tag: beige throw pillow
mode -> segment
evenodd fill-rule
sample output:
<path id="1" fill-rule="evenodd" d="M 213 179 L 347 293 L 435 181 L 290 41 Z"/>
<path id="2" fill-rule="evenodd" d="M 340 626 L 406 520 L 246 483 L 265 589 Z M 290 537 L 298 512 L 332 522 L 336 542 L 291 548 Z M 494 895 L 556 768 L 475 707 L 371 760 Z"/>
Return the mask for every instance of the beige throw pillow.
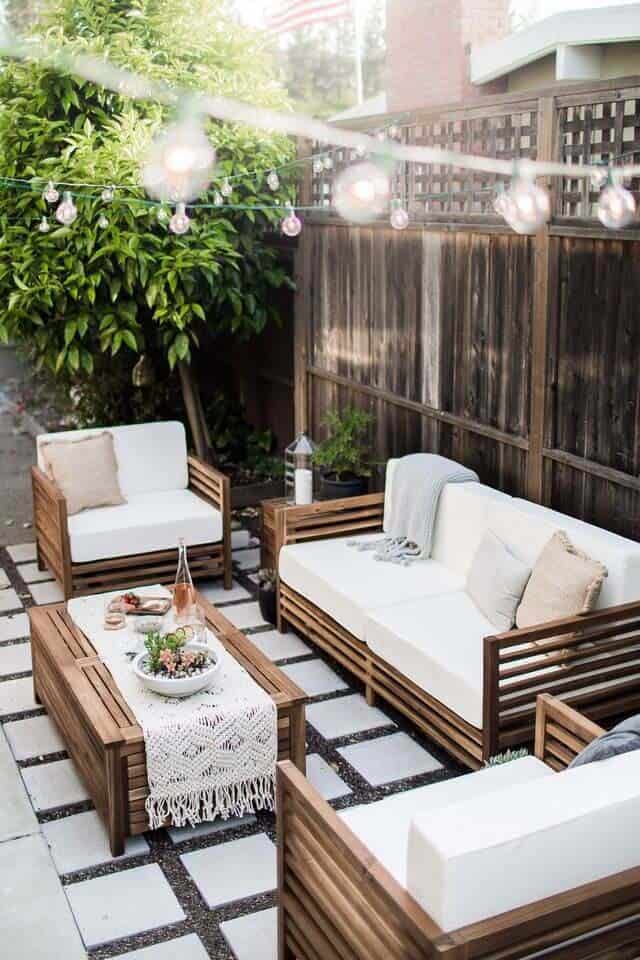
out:
<path id="1" fill-rule="evenodd" d="M 502 632 L 510 630 L 514 624 L 516 610 L 521 599 L 531 572 L 530 568 L 514 555 L 502 541 L 491 531 L 486 531 L 473 558 L 467 580 L 466 590 L 476 606 L 489 621 Z"/>
<path id="2" fill-rule="evenodd" d="M 604 565 L 575 548 L 564 531 L 557 531 L 544 547 L 534 567 L 516 615 L 516 624 L 519 628 L 537 625 L 551 620 L 572 616 L 592 610 L 596 604 L 608 569 Z"/>
<path id="3" fill-rule="evenodd" d="M 43 443 L 41 449 L 46 471 L 64 495 L 67 503 L 67 512 L 71 515 L 90 508 L 125 503 L 118 481 L 118 469 L 112 434 L 106 432 L 76 440 L 54 440 Z"/>

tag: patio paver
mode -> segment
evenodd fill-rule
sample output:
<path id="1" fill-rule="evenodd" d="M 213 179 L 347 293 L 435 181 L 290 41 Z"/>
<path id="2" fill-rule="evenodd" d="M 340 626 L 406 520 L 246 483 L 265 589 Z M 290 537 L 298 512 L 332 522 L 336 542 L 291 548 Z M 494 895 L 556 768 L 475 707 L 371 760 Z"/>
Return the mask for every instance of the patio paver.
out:
<path id="1" fill-rule="evenodd" d="M 225 590 L 220 580 L 216 580 L 198 582 L 198 591 L 210 602 L 216 604 L 222 604 L 251 599 L 251 594 L 240 584 L 235 581 L 233 581 L 231 590 Z"/>
<path id="2" fill-rule="evenodd" d="M 0 729 L 0 844 L 11 839 L 38 832 L 38 822 L 35 816 L 19 771 L 14 761 L 8 743 Z"/>
<path id="3" fill-rule="evenodd" d="M 260 560 L 260 551 L 257 547 L 243 550 L 234 551 L 232 555 L 234 564 L 242 571 L 250 571 L 255 569 L 259 566 Z"/>
<path id="4" fill-rule="evenodd" d="M 0 590 L 0 613 L 23 609 L 23 604 L 15 589 L 10 587 Z"/>
<path id="5" fill-rule="evenodd" d="M 0 677 L 19 673 L 30 672 L 32 668 L 31 651 L 30 643 L 17 643 L 0 647 Z"/>
<path id="6" fill-rule="evenodd" d="M 29 584 L 37 582 L 48 581 L 54 579 L 53 573 L 48 569 L 40 570 L 36 562 L 32 562 L 18 566 L 18 571 L 25 583 Z"/>
<path id="7" fill-rule="evenodd" d="M 442 768 L 442 764 L 404 732 L 398 732 L 382 738 L 361 742 L 342 748 L 338 751 L 371 785 L 376 786 L 434 771 Z"/>
<path id="8" fill-rule="evenodd" d="M 191 934 L 181 937 L 123 954 L 119 954 L 117 960 L 208 960 L 209 956 L 197 934 Z"/>
<path id="9" fill-rule="evenodd" d="M 15 758 L 20 761 L 55 753 L 66 750 L 65 744 L 57 728 L 47 715 L 9 722 L 5 726 L 5 732 Z"/>
<path id="10" fill-rule="evenodd" d="M 267 625 L 262 616 L 257 602 L 247 602 L 225 608 L 224 613 L 226 618 L 241 630 L 254 629 L 252 628 L 263 627 Z"/>
<path id="11" fill-rule="evenodd" d="M 221 924 L 220 928 L 224 936 L 234 953 L 236 960 L 277 960 L 277 908 L 272 908 L 239 917 Z"/>
<path id="12" fill-rule="evenodd" d="M 97 812 L 92 810 L 80 813 L 61 819 L 42 824 L 42 831 L 49 845 L 52 858 L 59 873 L 65 874 L 102 864 L 120 862 L 148 852 L 150 847 L 143 836 L 130 837 L 126 839 L 125 852 L 121 857 L 115 858 L 111 856 L 108 837 L 104 824 Z"/>
<path id="13" fill-rule="evenodd" d="M 76 883 L 65 887 L 66 894 L 86 947 L 90 948 L 129 936 L 182 921 L 185 915 L 159 864 L 151 864 Z"/>
<path id="14" fill-rule="evenodd" d="M 210 909 L 238 900 L 275 889 L 277 884 L 276 863 L 276 848 L 266 834 L 253 835 L 182 855 L 181 859 Z"/>
<path id="15" fill-rule="evenodd" d="M 0 617 L 0 642 L 15 640 L 28 637 L 30 633 L 30 629 L 28 617 L 26 613 L 21 613 L 8 616 L 4 616 Z"/>
<path id="16" fill-rule="evenodd" d="M 2 937 L 2 955 L 8 958 L 22 958 L 30 960 L 53 960 L 58 957 L 67 960 L 85 960 L 86 954 L 66 898 L 42 836 L 32 835 L 0 844 L 0 871 L 2 894 L 2 908 L 0 912 L 0 933 Z"/>
<path id="17" fill-rule="evenodd" d="M 307 719 L 316 730 L 326 739 L 331 740 L 368 730 L 393 725 L 392 721 L 378 708 L 369 706 L 363 696 L 358 693 L 353 695 L 313 704 L 307 708 Z"/>
<path id="18" fill-rule="evenodd" d="M 35 603 L 39 605 L 44 604 L 59 602 L 64 599 L 63 591 L 57 582 L 54 580 L 41 583 L 37 583 L 31 584 L 29 588 Z"/>
<path id="19" fill-rule="evenodd" d="M 36 559 L 36 546 L 35 542 L 29 542 L 27 543 L 17 544 L 7 547 L 8 553 L 15 564 L 37 560 Z"/>
<path id="20" fill-rule="evenodd" d="M 285 665 L 281 669 L 310 696 L 316 696 L 331 693 L 336 691 L 348 689 L 348 685 L 321 659 L 316 659 L 295 664 Z"/>
<path id="21" fill-rule="evenodd" d="M 252 636 L 252 642 L 261 649 L 263 653 L 275 662 L 286 659 L 311 654 L 312 650 L 302 639 L 292 632 L 284 634 L 276 630 L 272 630 Z"/>
<path id="22" fill-rule="evenodd" d="M 36 812 L 43 812 L 89 799 L 85 786 L 76 771 L 72 761 L 67 759 L 27 767 L 22 770 L 22 776 L 33 805 Z"/>
<path id="23" fill-rule="evenodd" d="M 35 702 L 33 690 L 33 682 L 31 677 L 17 679 L 0 682 L 0 718 L 8 715 L 20 713 L 36 709 L 39 705 Z"/>
<path id="24" fill-rule="evenodd" d="M 253 815 L 247 815 L 239 818 L 229 818 L 226 820 L 219 819 L 212 821 L 199 824 L 194 827 L 187 826 L 178 828 L 168 828 L 168 832 L 171 839 L 174 844 L 181 843 L 190 840 L 217 834 L 227 830 L 233 830 L 240 826 L 245 826 L 256 822 L 256 817 Z"/>
<path id="25" fill-rule="evenodd" d="M 312 754 L 306 757 L 307 767 L 306 776 L 309 781 L 324 798 L 329 801 L 352 793 L 352 791 L 333 768 L 318 754 Z"/>

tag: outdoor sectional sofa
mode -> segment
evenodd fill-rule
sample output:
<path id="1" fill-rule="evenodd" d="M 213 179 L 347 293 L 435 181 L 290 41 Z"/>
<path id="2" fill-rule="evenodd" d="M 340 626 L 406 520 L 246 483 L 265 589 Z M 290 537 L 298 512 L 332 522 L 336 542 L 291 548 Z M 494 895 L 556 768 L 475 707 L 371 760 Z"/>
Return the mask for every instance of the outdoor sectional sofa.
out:
<path id="1" fill-rule="evenodd" d="M 293 625 L 362 681 L 370 704 L 379 696 L 401 712 L 460 761 L 475 770 L 498 751 L 533 740 L 536 695 L 547 690 L 595 718 L 612 717 L 640 706 L 640 545 L 586 523 L 474 482 L 446 485 L 440 498 L 431 558 L 408 566 L 377 562 L 371 552 L 357 550 L 350 541 L 382 535 L 385 497 L 382 493 L 282 509 L 277 516 L 279 626 Z M 498 635 L 465 591 L 466 574 L 485 530 L 491 530 L 530 568 L 555 531 L 564 529 L 575 546 L 606 565 L 608 572 L 596 609 L 590 613 Z M 389 495 L 396 461 L 387 464 L 386 490 Z"/>
<path id="2" fill-rule="evenodd" d="M 640 924 L 640 750 L 564 771 L 563 766 L 603 730 L 556 698 L 542 696 L 539 702 L 535 757 L 527 757 L 336 813 L 289 761 L 278 765 L 279 960 L 423 960 L 432 956 L 449 960 L 539 958 L 550 960 L 630 960 L 638 955 Z"/>
<path id="3" fill-rule="evenodd" d="M 127 502 L 113 506 L 102 506 L 69 515 L 64 495 L 45 470 L 43 446 L 50 442 L 78 440 L 105 432 L 101 430 L 81 430 L 40 435 L 37 439 L 38 465 L 32 468 L 33 510 L 39 568 L 50 568 L 62 587 L 65 599 L 122 587 L 127 589 L 149 583 L 172 582 L 176 572 L 178 539 L 182 537 L 187 545 L 190 568 L 193 578 L 223 575 L 225 588 L 232 587 L 230 479 L 194 455 L 188 455 L 184 424 L 171 421 L 108 428 L 113 438 L 120 489 Z"/>

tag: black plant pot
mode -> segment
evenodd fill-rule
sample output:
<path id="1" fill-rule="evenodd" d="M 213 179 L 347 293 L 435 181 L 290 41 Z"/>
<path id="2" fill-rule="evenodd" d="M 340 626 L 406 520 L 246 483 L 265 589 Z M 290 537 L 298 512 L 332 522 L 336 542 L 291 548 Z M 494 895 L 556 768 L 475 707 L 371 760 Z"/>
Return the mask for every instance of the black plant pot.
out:
<path id="1" fill-rule="evenodd" d="M 366 493 L 368 489 L 368 478 L 364 477 L 355 477 L 345 480 L 338 480 L 322 474 L 320 484 L 320 494 L 322 499 L 338 499 L 358 496 Z"/>
<path id="2" fill-rule="evenodd" d="M 277 614 L 276 591 L 275 587 L 270 584 L 260 584 L 258 598 L 260 611 L 263 618 L 266 622 L 275 625 L 277 621 Z"/>

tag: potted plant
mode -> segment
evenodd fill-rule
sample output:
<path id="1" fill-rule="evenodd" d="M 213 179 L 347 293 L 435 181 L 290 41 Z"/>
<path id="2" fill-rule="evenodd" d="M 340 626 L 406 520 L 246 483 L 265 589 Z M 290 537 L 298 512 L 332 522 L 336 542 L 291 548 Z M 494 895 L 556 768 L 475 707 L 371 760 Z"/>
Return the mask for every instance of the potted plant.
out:
<path id="1" fill-rule="evenodd" d="M 277 620 L 277 594 L 276 587 L 277 575 L 275 570 L 264 568 L 259 570 L 258 575 L 259 586 L 258 589 L 258 596 L 260 611 L 263 618 L 266 622 L 275 625 Z"/>
<path id="2" fill-rule="evenodd" d="M 368 479 L 371 475 L 368 434 L 373 418 L 371 414 L 354 408 L 347 408 L 341 414 L 334 410 L 327 411 L 321 423 L 328 428 L 328 438 L 318 445 L 314 453 L 314 464 L 320 469 L 321 475 L 320 496 L 325 499 L 332 499 L 356 496 L 365 493 L 368 487 Z"/>

